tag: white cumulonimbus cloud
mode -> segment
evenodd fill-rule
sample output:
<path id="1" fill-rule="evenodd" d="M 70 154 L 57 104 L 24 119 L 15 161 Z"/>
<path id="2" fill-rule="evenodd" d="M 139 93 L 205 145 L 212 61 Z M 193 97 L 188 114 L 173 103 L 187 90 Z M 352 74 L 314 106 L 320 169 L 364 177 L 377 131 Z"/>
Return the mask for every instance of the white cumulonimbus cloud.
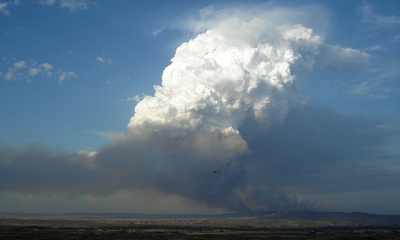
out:
<path id="1" fill-rule="evenodd" d="M 324 64 L 333 66 L 344 59 L 350 61 L 355 58 L 365 59 L 367 55 L 356 50 L 324 45 L 321 37 L 314 34 L 312 29 L 296 24 L 275 24 L 267 19 L 257 18 L 247 21 L 234 17 L 219 22 L 215 28 L 210 29 L 178 47 L 170 65 L 164 70 L 161 86 L 155 86 L 155 96 L 146 96 L 136 105 L 135 112 L 128 126 L 129 134 L 148 132 L 193 138 L 192 142 L 201 141 L 200 145 L 221 143 L 219 151 L 224 153 L 226 157 L 219 156 L 220 161 L 229 161 L 246 152 L 247 146 L 238 129 L 246 119 L 253 118 L 266 127 L 283 121 L 292 107 L 306 102 L 298 87 L 298 83 L 314 68 L 321 51 L 331 54 L 330 49 L 336 49 L 332 62 L 325 61 Z M 199 139 L 195 135 L 208 133 L 209 140 Z"/>

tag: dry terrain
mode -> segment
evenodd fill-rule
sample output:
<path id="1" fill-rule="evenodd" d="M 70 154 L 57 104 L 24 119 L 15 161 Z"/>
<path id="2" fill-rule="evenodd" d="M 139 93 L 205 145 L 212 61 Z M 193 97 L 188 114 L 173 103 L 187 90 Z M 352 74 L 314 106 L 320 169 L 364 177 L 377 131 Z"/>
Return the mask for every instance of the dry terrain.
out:
<path id="1" fill-rule="evenodd" d="M 115 239 L 240 239 L 396 239 L 400 239 L 400 216 L 378 215 L 359 213 L 327 213 L 305 212 L 270 212 L 253 216 L 243 215 L 219 215 L 213 216 L 191 215 L 156 215 L 120 214 L 82 215 L 78 214 L 57 216 L 44 216 L 30 215 L 26 216 L 16 215 L 0 215 L 0 239 L 14 240 L 18 239 L 43 240 L 58 239 L 62 240 Z"/>

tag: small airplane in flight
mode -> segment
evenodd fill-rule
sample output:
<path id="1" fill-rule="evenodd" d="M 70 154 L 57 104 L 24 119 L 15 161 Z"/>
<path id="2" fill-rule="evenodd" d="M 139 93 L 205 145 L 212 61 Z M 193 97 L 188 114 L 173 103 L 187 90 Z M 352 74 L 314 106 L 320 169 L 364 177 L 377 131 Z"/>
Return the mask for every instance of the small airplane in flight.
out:
<path id="1" fill-rule="evenodd" d="M 220 170 L 212 170 L 211 172 L 215 174 L 220 173 Z"/>

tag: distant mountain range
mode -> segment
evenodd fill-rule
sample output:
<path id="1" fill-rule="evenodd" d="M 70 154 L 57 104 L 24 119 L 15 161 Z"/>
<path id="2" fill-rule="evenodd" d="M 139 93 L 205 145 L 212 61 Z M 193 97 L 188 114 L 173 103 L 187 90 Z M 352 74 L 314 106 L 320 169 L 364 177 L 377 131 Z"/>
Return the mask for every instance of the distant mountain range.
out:
<path id="1" fill-rule="evenodd" d="M 311 228 L 334 227 L 364 227 L 373 226 L 377 227 L 384 226 L 390 226 L 400 230 L 400 215 L 382 215 L 357 212 L 344 213 L 342 212 L 324 212 L 302 211 L 268 211 L 252 214 L 219 214 L 215 215 L 207 214 L 152 214 L 130 213 L 71 213 L 52 215 L 28 214 L 20 214 L 4 213 L 0 215 L 11 217 L 14 216 L 18 217 L 23 216 L 45 218 L 52 218 L 53 217 L 75 219 L 117 219 L 121 224 L 125 224 L 124 222 L 141 222 L 147 220 L 153 224 L 157 224 L 167 226 L 175 225 L 196 226 L 234 227 L 271 228 Z"/>

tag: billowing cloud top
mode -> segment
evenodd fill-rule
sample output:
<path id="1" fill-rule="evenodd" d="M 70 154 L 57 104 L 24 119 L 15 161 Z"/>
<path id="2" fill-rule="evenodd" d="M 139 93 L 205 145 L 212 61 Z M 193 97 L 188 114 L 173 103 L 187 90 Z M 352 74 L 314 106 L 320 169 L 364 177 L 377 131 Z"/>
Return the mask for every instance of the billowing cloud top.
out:
<path id="1" fill-rule="evenodd" d="M 134 116 L 129 124 L 130 129 L 149 126 L 164 126 L 188 129 L 202 129 L 212 131 L 229 132 L 236 129 L 246 117 L 252 115 L 264 125 L 269 125 L 282 120 L 287 114 L 289 106 L 296 104 L 299 100 L 295 93 L 294 84 L 296 77 L 295 71 L 311 70 L 314 64 L 314 56 L 318 54 L 321 43 L 320 37 L 312 35 L 312 30 L 299 25 L 270 26 L 268 22 L 258 19 L 254 19 L 247 23 L 236 18 L 232 18 L 222 23 L 219 28 L 210 30 L 183 44 L 178 48 L 170 66 L 164 70 L 162 85 L 155 88 L 156 92 L 154 97 L 146 97 L 137 105 Z"/>
<path id="2" fill-rule="evenodd" d="M 147 96 L 137 104 L 134 115 L 128 126 L 129 133 L 133 134 L 145 131 L 160 134 L 169 134 L 194 137 L 196 140 L 198 132 L 207 133 L 210 138 L 206 142 L 221 142 L 221 152 L 233 153 L 225 161 L 238 156 L 247 150 L 246 142 L 241 137 L 238 129 L 246 119 L 253 118 L 266 127 L 283 121 L 292 107 L 304 103 L 304 99 L 297 86 L 297 82 L 301 81 L 314 67 L 317 57 L 323 59 L 330 58 L 326 56 L 319 57 L 321 50 L 327 55 L 334 55 L 332 62 L 322 61 L 324 66 L 335 66 L 344 60 L 349 61 L 358 58 L 365 62 L 367 55 L 357 50 L 349 49 L 343 49 L 338 46 L 331 46 L 323 44 L 320 36 L 313 34 L 313 30 L 298 24 L 277 24 L 265 18 L 254 18 L 248 21 L 235 17 L 222 20 L 212 28 L 178 47 L 170 65 L 164 70 L 161 86 L 155 86 L 155 96 Z"/>

